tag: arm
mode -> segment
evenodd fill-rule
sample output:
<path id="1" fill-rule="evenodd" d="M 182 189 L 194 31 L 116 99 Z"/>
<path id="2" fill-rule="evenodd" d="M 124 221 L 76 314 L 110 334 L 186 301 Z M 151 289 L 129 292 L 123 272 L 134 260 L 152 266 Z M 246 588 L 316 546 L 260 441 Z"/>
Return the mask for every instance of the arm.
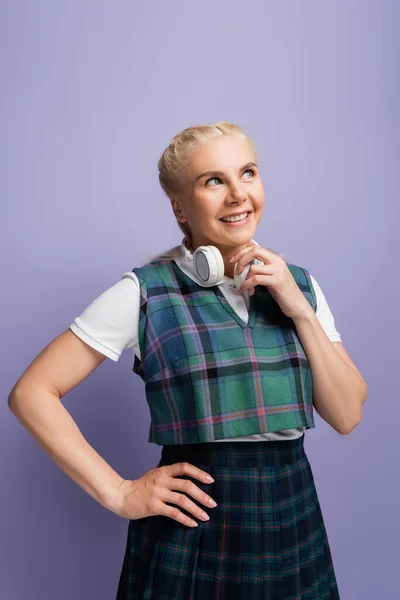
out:
<path id="1" fill-rule="evenodd" d="M 368 395 L 368 391 L 365 381 L 345 350 L 341 342 L 331 342 L 310 305 L 302 316 L 295 319 L 296 330 L 311 366 L 313 387 L 313 403 L 319 415 L 337 431 L 342 434 L 350 433 L 361 420 L 362 407 Z"/>
<path id="2" fill-rule="evenodd" d="M 52 341 L 31 363 L 14 386 L 8 398 L 9 408 L 53 461 L 88 494 L 103 506 L 114 512 L 114 499 L 123 480 L 93 448 L 85 439 L 71 416 L 60 401 L 64 395 L 82 381 L 105 360 L 106 356 L 89 346 L 68 329 Z"/>

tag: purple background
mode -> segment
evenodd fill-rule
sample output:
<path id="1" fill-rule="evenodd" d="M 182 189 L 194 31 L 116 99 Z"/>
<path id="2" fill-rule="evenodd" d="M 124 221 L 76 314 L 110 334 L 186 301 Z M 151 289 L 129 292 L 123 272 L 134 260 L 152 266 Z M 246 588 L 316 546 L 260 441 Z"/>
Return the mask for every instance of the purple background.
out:
<path id="1" fill-rule="evenodd" d="M 241 124 L 257 143 L 266 195 L 265 211 L 254 239 L 284 254 L 287 260 L 305 266 L 322 286 L 345 347 L 367 381 L 369 392 L 361 423 L 349 437 L 338 434 L 315 413 L 316 429 L 306 432 L 306 450 L 312 466 L 329 537 L 342 600 L 393 598 L 398 589 L 398 459 L 398 386 L 399 283 L 395 238 L 399 225 L 399 4 L 394 0 L 271 2 L 102 2 L 3 1 L 0 6 L 1 80 L 1 332 L 1 426 L 0 596 L 9 600 L 109 600 L 115 597 L 125 547 L 128 522 L 100 506 L 54 464 L 7 408 L 7 397 L 15 381 L 43 347 L 69 326 L 90 302 L 148 256 L 180 243 L 182 235 L 157 179 L 157 159 L 174 135 L 189 125 L 226 120 Z M 125 478 L 135 479 L 158 463 L 161 448 L 147 442 L 150 417 L 141 380 L 132 373 L 133 353 L 128 349 L 117 363 L 107 360 L 92 375 L 62 400 L 88 441 Z"/>

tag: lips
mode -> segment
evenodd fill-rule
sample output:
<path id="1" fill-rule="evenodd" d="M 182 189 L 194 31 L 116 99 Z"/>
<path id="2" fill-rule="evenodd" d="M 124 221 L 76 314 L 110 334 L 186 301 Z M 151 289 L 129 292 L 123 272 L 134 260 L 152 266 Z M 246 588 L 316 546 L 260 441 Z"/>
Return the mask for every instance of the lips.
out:
<path id="1" fill-rule="evenodd" d="M 220 218 L 220 222 L 224 224 L 225 228 L 230 229 L 240 228 L 245 227 L 250 223 L 252 212 L 246 211 L 248 215 L 244 218 L 238 220 L 232 221 L 222 221 Z"/>
<path id="2" fill-rule="evenodd" d="M 225 215 L 219 219 L 221 220 L 228 217 L 240 216 L 247 213 L 250 214 L 251 214 L 251 211 L 248 210 L 237 213 L 229 214 L 230 215 Z"/>

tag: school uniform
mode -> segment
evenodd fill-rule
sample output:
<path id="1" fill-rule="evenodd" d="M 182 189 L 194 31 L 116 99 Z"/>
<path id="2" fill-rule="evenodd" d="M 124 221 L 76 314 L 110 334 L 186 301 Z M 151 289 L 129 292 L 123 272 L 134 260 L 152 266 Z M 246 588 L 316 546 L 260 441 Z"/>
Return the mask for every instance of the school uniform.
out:
<path id="1" fill-rule="evenodd" d="M 126 547 L 116 600 L 140 599 L 165 600 L 169 599 L 196 600 L 212 597 L 220 600 L 269 599 L 338 599 L 339 595 L 327 535 L 310 465 L 304 450 L 304 430 L 314 427 L 311 369 L 292 320 L 283 313 L 266 286 L 257 286 L 255 295 L 240 294 L 232 288 L 232 280 L 223 278 L 232 295 L 244 300 L 247 318 L 230 303 L 226 286 L 203 287 L 196 280 L 188 250 L 182 241 L 179 257 L 155 260 L 123 276 L 136 283 L 137 315 L 136 339 L 131 347 L 136 346 L 133 371 L 143 379 L 151 417 L 148 441 L 162 446 L 160 466 L 185 461 L 198 466 L 211 474 L 216 482 L 207 485 L 193 478 L 194 483 L 217 501 L 217 508 L 202 507 L 210 516 L 209 522 L 198 521 L 198 527 L 191 528 L 163 515 L 129 521 Z M 299 288 L 316 313 L 323 292 L 308 271 L 299 265 L 287 264 Z M 90 310 L 70 326 L 78 334 L 83 331 L 94 341 L 93 330 L 84 325 Z M 330 314 L 330 337 L 339 337 Z"/>

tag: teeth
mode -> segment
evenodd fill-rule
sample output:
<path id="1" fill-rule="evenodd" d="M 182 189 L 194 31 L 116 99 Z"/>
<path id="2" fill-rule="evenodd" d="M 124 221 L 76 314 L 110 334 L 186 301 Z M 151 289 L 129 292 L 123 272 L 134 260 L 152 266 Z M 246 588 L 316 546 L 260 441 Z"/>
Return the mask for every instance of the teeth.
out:
<path id="1" fill-rule="evenodd" d="M 249 213 L 247 212 L 243 214 L 238 216 L 226 217 L 221 219 L 222 221 L 231 222 L 239 221 L 243 220 L 247 217 Z"/>

